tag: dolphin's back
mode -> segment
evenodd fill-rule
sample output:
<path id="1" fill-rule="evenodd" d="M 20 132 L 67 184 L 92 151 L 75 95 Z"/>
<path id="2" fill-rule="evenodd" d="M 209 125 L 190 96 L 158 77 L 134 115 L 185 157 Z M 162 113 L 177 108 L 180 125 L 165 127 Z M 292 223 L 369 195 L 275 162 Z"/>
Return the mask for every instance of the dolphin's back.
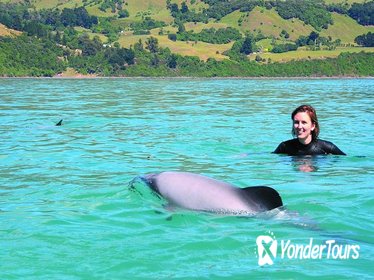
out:
<path id="1" fill-rule="evenodd" d="M 143 175 L 143 179 L 154 191 L 174 205 L 188 209 L 218 212 L 243 212 L 250 213 L 268 210 L 272 207 L 271 209 L 278 207 L 279 201 L 274 198 L 278 197 L 280 200 L 279 194 L 273 189 L 266 187 L 257 187 L 253 190 L 246 190 L 251 188 L 242 189 L 221 181 L 208 177 L 197 174 L 185 172 L 164 172 L 156 174 Z M 270 201 L 265 200 L 270 199 Z"/>

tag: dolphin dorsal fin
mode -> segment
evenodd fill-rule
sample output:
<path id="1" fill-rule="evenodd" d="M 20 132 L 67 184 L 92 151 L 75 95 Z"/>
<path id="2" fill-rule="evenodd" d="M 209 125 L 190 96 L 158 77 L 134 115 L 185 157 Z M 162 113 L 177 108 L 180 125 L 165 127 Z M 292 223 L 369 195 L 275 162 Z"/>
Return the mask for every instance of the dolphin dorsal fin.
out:
<path id="1" fill-rule="evenodd" d="M 283 203 L 281 198 L 278 192 L 274 189 L 270 187 L 264 186 L 254 186 L 250 187 L 242 188 L 241 190 L 246 201 L 257 204 L 259 208 L 264 208 L 261 210 L 271 210 L 278 207 L 283 206 Z"/>

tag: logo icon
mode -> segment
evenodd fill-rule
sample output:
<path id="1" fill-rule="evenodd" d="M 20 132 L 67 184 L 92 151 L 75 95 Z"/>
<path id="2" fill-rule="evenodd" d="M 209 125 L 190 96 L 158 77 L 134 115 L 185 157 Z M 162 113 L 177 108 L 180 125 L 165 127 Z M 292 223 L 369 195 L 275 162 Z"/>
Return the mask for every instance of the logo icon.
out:
<path id="1" fill-rule="evenodd" d="M 273 260 L 275 259 L 277 251 L 277 241 L 274 236 L 273 233 L 269 232 L 271 236 L 267 235 L 262 235 L 258 236 L 256 240 L 258 257 L 258 263 L 261 267 L 262 266 L 266 264 L 271 265 L 273 265 Z"/>

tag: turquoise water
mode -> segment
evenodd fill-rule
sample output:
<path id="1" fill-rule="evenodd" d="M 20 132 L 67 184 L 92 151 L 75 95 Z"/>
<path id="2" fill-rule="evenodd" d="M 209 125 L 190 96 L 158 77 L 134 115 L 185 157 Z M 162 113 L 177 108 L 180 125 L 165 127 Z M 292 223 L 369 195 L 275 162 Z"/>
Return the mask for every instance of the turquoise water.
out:
<path id="1" fill-rule="evenodd" d="M 0 279 L 130 279 L 201 278 L 218 279 L 281 278 L 294 279 L 305 278 L 368 279 L 373 276 L 374 240 L 373 212 L 374 100 L 374 79 L 258 80 L 223 79 L 1 79 L 0 86 Z M 279 191 L 287 208 L 276 215 L 262 215 L 247 218 L 194 212 L 178 209 L 170 210 L 163 208 L 164 202 L 149 193 L 141 195 L 128 191 L 128 182 L 138 175 L 166 170 L 178 170 L 199 173 L 243 187 L 254 185 L 268 185 Z M 300 159 L 271 154 L 279 142 L 291 138 L 290 112 L 301 103 L 310 103 L 316 107 L 321 125 L 320 138 L 332 141 L 349 156 L 344 157 L 332 156 Z M 352 253 L 345 259 L 324 256 L 320 259 L 280 257 L 281 242 L 289 240 L 294 244 L 308 245 L 312 237 L 314 245 L 321 245 L 332 239 L 342 247 L 359 246 L 359 257 L 354 259 Z M 272 233 L 278 243 L 278 252 L 273 265 L 259 266 L 256 237 Z M 62 127 L 54 126 L 60 119 L 64 119 Z"/>

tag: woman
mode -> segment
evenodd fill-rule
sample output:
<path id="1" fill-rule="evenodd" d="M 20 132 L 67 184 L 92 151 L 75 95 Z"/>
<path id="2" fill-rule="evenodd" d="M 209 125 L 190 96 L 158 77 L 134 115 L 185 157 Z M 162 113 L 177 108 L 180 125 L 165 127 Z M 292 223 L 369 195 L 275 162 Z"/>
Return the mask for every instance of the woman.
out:
<path id="1" fill-rule="evenodd" d="M 326 154 L 345 155 L 340 149 L 331 142 L 318 139 L 319 131 L 319 125 L 315 109 L 309 105 L 301 105 L 292 112 L 291 117 L 293 121 L 292 133 L 296 138 L 280 143 L 279 145 L 273 153 L 292 155 L 322 155 Z"/>

